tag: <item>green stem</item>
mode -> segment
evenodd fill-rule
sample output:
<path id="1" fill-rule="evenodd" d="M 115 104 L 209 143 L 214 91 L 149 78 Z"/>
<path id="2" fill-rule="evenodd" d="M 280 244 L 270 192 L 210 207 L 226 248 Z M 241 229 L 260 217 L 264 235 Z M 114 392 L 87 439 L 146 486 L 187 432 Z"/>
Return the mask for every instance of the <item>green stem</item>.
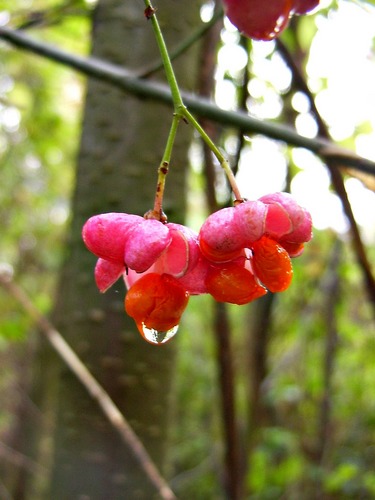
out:
<path id="1" fill-rule="evenodd" d="M 210 138 L 198 122 L 187 109 L 183 102 L 175 74 L 172 65 L 170 57 L 153 7 L 150 0 L 144 0 L 146 7 L 145 14 L 147 18 L 151 20 L 154 32 L 156 38 L 163 63 L 168 83 L 170 88 L 175 111 L 175 117 L 168 140 L 167 147 L 170 153 L 173 145 L 175 134 L 175 130 L 181 118 L 187 120 L 196 130 L 214 154 L 224 170 L 230 184 L 236 200 L 238 201 L 242 200 L 234 175 L 227 160 L 219 149 Z M 158 189 L 162 185 L 162 190 L 161 198 L 157 190 L 155 200 L 154 215 L 156 215 L 155 209 L 162 213 L 161 205 L 165 182 L 165 174 L 161 180 L 160 167 L 159 169 Z M 170 155 L 169 157 L 167 166 L 169 166 Z M 163 182 L 159 186 L 159 180 Z"/>
<path id="2" fill-rule="evenodd" d="M 231 168 L 227 160 L 221 151 L 214 143 L 199 123 L 194 117 L 188 110 L 187 108 L 183 108 L 183 116 L 197 131 L 201 137 L 211 150 L 219 162 L 225 173 L 227 177 L 235 198 L 235 201 L 242 201 L 243 199 L 240 193 L 235 177 Z"/>
<path id="3" fill-rule="evenodd" d="M 177 58 L 203 37 L 218 21 L 223 15 L 223 9 L 222 7 L 217 10 L 209 21 L 195 30 L 190 36 L 185 39 L 173 50 L 169 53 L 169 57 L 171 61 Z M 135 74 L 139 78 L 146 78 L 164 67 L 163 60 L 159 60 L 140 70 Z"/>
<path id="4" fill-rule="evenodd" d="M 167 219 L 163 212 L 162 205 L 166 181 L 166 177 L 168 173 L 172 151 L 178 127 L 181 117 L 179 114 L 174 114 L 165 149 L 158 171 L 157 185 L 153 211 L 146 213 L 146 218 L 154 218 L 166 223 Z"/>
<path id="5" fill-rule="evenodd" d="M 146 7 L 145 15 L 150 19 L 163 63 L 166 76 L 170 88 L 176 114 L 179 110 L 184 107 L 183 101 L 181 95 L 179 88 L 172 65 L 162 32 L 153 7 L 150 0 L 144 0 Z"/>

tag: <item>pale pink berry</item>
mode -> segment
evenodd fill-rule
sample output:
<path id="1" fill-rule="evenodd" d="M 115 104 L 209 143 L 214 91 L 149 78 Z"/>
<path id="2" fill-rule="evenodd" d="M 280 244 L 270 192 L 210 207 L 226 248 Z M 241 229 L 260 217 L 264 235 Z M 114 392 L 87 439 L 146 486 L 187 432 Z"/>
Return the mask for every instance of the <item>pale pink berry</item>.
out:
<path id="1" fill-rule="evenodd" d="M 198 261 L 201 257 L 200 250 L 198 244 L 198 236 L 196 232 L 180 224 L 169 223 L 164 226 L 169 230 L 171 239 L 170 243 L 165 250 L 145 272 L 139 274 L 130 268 L 124 276 L 125 283 L 128 289 L 144 274 L 151 273 L 164 274 L 168 274 L 182 282 L 185 282 L 185 277 L 189 276 L 186 282 L 191 284 L 191 290 L 186 286 L 188 293 L 196 293 L 197 288 L 203 288 L 196 283 L 199 278 L 198 274 L 194 275 L 197 277 L 191 277 L 192 272 L 196 272 Z"/>
<path id="2" fill-rule="evenodd" d="M 256 201 L 247 201 L 236 206 L 222 209 L 210 215 L 206 220 L 202 226 L 199 235 L 199 242 L 202 253 L 205 257 L 213 262 L 224 262 L 232 260 L 238 257 L 243 253 L 243 249 L 248 247 L 263 235 L 266 212 L 266 207 L 262 202 Z"/>
<path id="3" fill-rule="evenodd" d="M 235 215 L 237 223 L 236 228 L 237 234 L 234 234 L 235 238 L 246 248 L 249 248 L 253 242 L 261 238 L 264 233 L 266 220 L 267 208 L 263 202 L 256 200 L 258 201 L 246 201 L 235 206 Z"/>
<path id="4" fill-rule="evenodd" d="M 82 231 L 83 240 L 89 250 L 97 256 L 111 261 L 124 262 L 124 250 L 129 231 L 133 230 L 135 226 L 141 223 L 144 219 L 136 215 L 121 213 L 106 213 L 91 217 L 85 224 Z"/>
<path id="5" fill-rule="evenodd" d="M 265 234 L 281 242 L 285 241 L 291 243 L 303 243 L 309 241 L 312 237 L 312 221 L 311 216 L 308 211 L 299 205 L 290 193 L 277 192 L 263 196 L 259 199 L 268 206 L 268 211 L 266 219 Z"/>
<path id="6" fill-rule="evenodd" d="M 140 273 L 146 271 L 159 257 L 166 249 L 171 242 L 171 236 L 168 228 L 165 224 L 153 219 L 142 219 L 142 221 L 131 229 L 126 240 L 124 249 L 123 258 L 126 266 Z"/>
<path id="7" fill-rule="evenodd" d="M 123 264 L 99 258 L 96 263 L 94 275 L 96 284 L 100 292 L 104 293 L 122 276 L 125 271 L 125 267 Z"/>
<path id="8" fill-rule="evenodd" d="M 194 268 L 198 260 L 200 253 L 198 243 L 198 237 L 197 233 L 183 225 L 172 223 L 168 223 L 167 226 L 171 238 L 171 242 L 167 248 L 154 263 L 153 268 L 153 272 L 164 273 L 169 274 L 177 278 L 181 277 Z"/>
<path id="9" fill-rule="evenodd" d="M 192 270 L 187 273 L 178 280 L 183 287 L 188 291 L 190 295 L 198 295 L 208 293 L 206 282 L 206 277 L 211 266 L 208 260 L 201 254 L 199 258 Z"/>
<path id="10" fill-rule="evenodd" d="M 241 238 L 240 242 L 236 237 L 240 232 L 237 226 L 239 222 L 235 212 L 235 207 L 227 207 L 211 214 L 202 225 L 199 234 L 199 243 L 202 254 L 208 259 L 214 262 L 231 260 L 239 255 L 243 247 Z"/>

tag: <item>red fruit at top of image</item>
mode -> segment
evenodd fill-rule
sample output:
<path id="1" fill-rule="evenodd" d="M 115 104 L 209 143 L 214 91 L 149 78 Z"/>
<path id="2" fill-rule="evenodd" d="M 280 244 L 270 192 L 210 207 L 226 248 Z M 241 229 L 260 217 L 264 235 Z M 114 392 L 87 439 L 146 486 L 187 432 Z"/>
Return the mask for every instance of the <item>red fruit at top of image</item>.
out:
<path id="1" fill-rule="evenodd" d="M 320 0 L 294 0 L 293 5 L 293 13 L 298 14 L 305 14 L 309 12 L 318 6 Z"/>
<path id="2" fill-rule="evenodd" d="M 226 14 L 232 23 L 243 33 L 250 38 L 260 40 L 271 40 L 280 34 L 285 29 L 292 14 L 305 14 L 314 8 L 319 4 L 319 0 L 267 0 L 263 1 L 257 0 L 224 0 L 224 4 L 226 9 Z"/>
<path id="3" fill-rule="evenodd" d="M 260 238 L 264 232 L 265 220 L 267 209 L 266 205 L 259 201 L 247 201 L 236 206 L 224 208 L 215 212 L 209 216 L 203 224 L 199 232 L 199 246 L 204 257 L 213 262 L 225 262 L 233 260 L 241 256 L 243 253 L 244 248 L 248 248 L 252 242 Z"/>
<path id="4" fill-rule="evenodd" d="M 251 38 L 262 40 L 271 40 L 286 27 L 293 4 L 293 0 L 268 0 L 264 1 L 256 0 L 223 0 L 226 7 L 226 14 L 231 22 L 242 32 L 246 35 Z"/>

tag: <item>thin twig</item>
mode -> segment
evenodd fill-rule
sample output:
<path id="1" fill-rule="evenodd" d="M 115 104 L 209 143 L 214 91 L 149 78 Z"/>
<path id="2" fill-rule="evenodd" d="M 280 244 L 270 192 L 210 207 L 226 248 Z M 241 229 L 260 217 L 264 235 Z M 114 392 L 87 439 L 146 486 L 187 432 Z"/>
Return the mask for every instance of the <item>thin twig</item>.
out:
<path id="1" fill-rule="evenodd" d="M 246 476 L 250 478 L 253 472 L 252 467 L 252 460 L 260 430 L 268 424 L 270 419 L 270 415 L 264 400 L 262 388 L 268 373 L 267 363 L 270 338 L 273 319 L 273 311 L 276 297 L 274 293 L 269 293 L 261 298 L 248 310 L 249 324 L 247 339 L 246 350 L 248 354 L 247 358 L 248 390 L 248 418 L 247 433 L 244 447 L 246 450 Z M 252 492 L 250 484 L 246 492 L 250 496 Z"/>
<path id="2" fill-rule="evenodd" d="M 258 133 L 277 140 L 283 141 L 291 145 L 308 149 L 320 156 L 326 161 L 331 160 L 340 160 L 334 167 L 348 166 L 375 176 L 375 162 L 357 155 L 352 151 L 343 148 L 322 137 L 312 138 L 305 137 L 299 134 L 291 127 L 272 122 L 262 120 L 249 116 L 248 113 L 236 111 L 227 111 L 219 108 L 208 99 L 200 98 L 190 93 L 182 92 L 183 102 L 193 113 L 229 127 L 231 126 L 242 129 L 246 133 Z M 148 81 L 135 77 L 133 73 L 117 65 L 94 58 L 87 58 L 68 53 L 59 49 L 34 39 L 26 34 L 0 26 L 0 38 L 16 46 L 72 68 L 88 76 L 104 81 L 136 96 L 144 98 L 151 98 L 170 105 L 172 101 L 171 95 L 167 85 L 157 82 Z"/>
<path id="3" fill-rule="evenodd" d="M 44 467 L 30 459 L 30 458 L 16 450 L 8 446 L 4 443 L 0 441 L 0 456 L 6 461 L 11 463 L 17 467 L 24 468 L 29 472 L 35 474 L 41 475 L 45 475 L 46 471 Z"/>
<path id="4" fill-rule="evenodd" d="M 40 313 L 31 300 L 21 287 L 14 283 L 10 272 L 0 270 L 0 284 L 24 309 L 35 322 L 55 350 L 65 363 L 76 376 L 90 395 L 98 404 L 105 416 L 118 433 L 125 444 L 131 449 L 145 473 L 157 490 L 163 500 L 175 500 L 176 497 L 163 478 L 141 442 L 109 395 L 88 370 L 76 354 L 45 316 Z"/>
<path id="5" fill-rule="evenodd" d="M 238 426 L 235 399 L 235 378 L 231 337 L 231 329 L 227 304 L 215 302 L 213 328 L 216 342 L 218 379 L 221 397 L 221 413 L 223 425 L 223 432 L 225 453 L 224 462 L 225 488 L 228 498 L 235 500 L 240 498 L 242 468 L 240 462 Z M 202 40 L 199 65 L 200 69 L 198 76 L 198 94 L 210 98 L 214 88 L 214 75 L 216 67 L 217 46 L 220 36 L 221 24 L 218 23 Z M 215 166 L 210 148 L 203 141 L 204 167 L 206 182 L 206 201 L 209 212 L 214 212 L 219 208 L 216 198 L 216 183 Z M 216 142 L 218 134 L 218 127 L 202 117 L 200 124 Z M 231 204 L 230 195 L 227 204 Z M 216 2 L 216 9 L 220 2 Z"/>
<path id="6" fill-rule="evenodd" d="M 236 414 L 234 374 L 233 355 L 231 341 L 231 329 L 229 323 L 227 304 L 217 302 L 215 305 L 215 322 L 214 326 L 217 343 L 217 352 L 219 372 L 219 384 L 221 391 L 222 412 L 223 418 L 225 441 L 225 486 L 228 497 L 232 500 L 239 500 L 241 493 L 241 477 L 242 473 L 240 465 L 239 440 Z"/>
<path id="7" fill-rule="evenodd" d="M 241 77 L 241 81 L 239 85 L 238 92 L 239 96 L 238 98 L 237 109 L 242 112 L 247 112 L 247 104 L 249 93 L 248 86 L 250 78 L 249 69 L 250 56 L 249 45 L 249 40 L 246 36 L 241 36 L 240 45 L 244 50 L 246 54 L 246 63 Z M 242 151 L 245 145 L 245 137 L 243 129 L 238 129 L 237 134 L 237 143 L 236 150 L 234 154 L 234 165 L 233 170 L 236 175 L 239 167 L 239 162 L 241 158 Z"/>
<path id="8" fill-rule="evenodd" d="M 342 258 L 342 241 L 336 240 L 328 265 L 327 277 L 320 288 L 325 299 L 322 313 L 325 321 L 325 345 L 323 363 L 323 392 L 320 404 L 318 419 L 317 447 L 315 455 L 317 465 L 324 469 L 328 451 L 334 440 L 334 430 L 332 427 L 332 405 L 333 381 L 338 342 L 338 335 L 337 314 L 336 307 L 340 299 L 340 284 L 341 282 L 339 270 L 340 262 Z M 318 477 L 316 486 L 315 487 L 316 493 L 315 497 L 317 500 L 323 496 L 323 486 L 321 482 L 321 477 Z"/>
<path id="9" fill-rule="evenodd" d="M 12 495 L 11 497 L 10 493 L 4 484 L 0 480 L 0 499 L 3 500 L 13 500 Z"/>

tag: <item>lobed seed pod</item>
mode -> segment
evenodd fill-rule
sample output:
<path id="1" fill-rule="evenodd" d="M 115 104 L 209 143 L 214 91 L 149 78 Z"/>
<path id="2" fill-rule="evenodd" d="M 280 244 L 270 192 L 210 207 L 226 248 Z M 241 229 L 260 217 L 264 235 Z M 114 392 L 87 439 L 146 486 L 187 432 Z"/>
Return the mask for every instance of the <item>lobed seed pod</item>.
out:
<path id="1" fill-rule="evenodd" d="M 266 208 L 262 202 L 258 201 L 247 201 L 236 206 L 222 209 L 210 215 L 203 224 L 199 233 L 199 244 L 203 255 L 209 260 L 213 262 L 225 262 L 230 261 L 242 255 L 245 248 L 249 248 L 252 242 L 260 238 L 264 231 Z"/>
<path id="2" fill-rule="evenodd" d="M 168 228 L 171 239 L 170 243 L 166 250 L 162 253 L 153 266 L 154 272 L 165 273 L 169 274 L 177 278 L 180 278 L 194 268 L 200 256 L 200 253 L 198 243 L 198 234 L 194 231 L 182 225 L 174 223 L 169 223 L 165 226 Z"/>
<path id="3" fill-rule="evenodd" d="M 101 293 L 105 293 L 123 274 L 125 271 L 125 267 L 122 263 L 110 261 L 105 259 L 99 258 L 96 264 L 94 273 L 96 285 Z"/>
<path id="4" fill-rule="evenodd" d="M 146 271 L 160 256 L 166 250 L 172 239 L 169 230 L 166 225 L 154 219 L 143 219 L 143 217 L 141 222 L 129 231 L 124 249 L 123 258 L 125 265 L 139 273 Z"/>
<path id="5" fill-rule="evenodd" d="M 270 236 L 283 244 L 289 245 L 294 257 L 300 253 L 301 244 L 309 241 L 312 237 L 312 221 L 310 213 L 298 204 L 291 194 L 287 193 L 278 192 L 261 197 L 260 200 L 268 206 L 268 210 L 265 227 L 265 234 Z M 295 249 L 292 249 L 295 245 Z"/>
<path id="6" fill-rule="evenodd" d="M 90 251 L 99 257 L 111 261 L 124 263 L 124 250 L 128 235 L 131 230 L 143 221 L 142 217 L 133 214 L 117 213 L 106 213 L 91 217 L 84 225 L 82 231 L 82 237 L 85 244 Z"/>

